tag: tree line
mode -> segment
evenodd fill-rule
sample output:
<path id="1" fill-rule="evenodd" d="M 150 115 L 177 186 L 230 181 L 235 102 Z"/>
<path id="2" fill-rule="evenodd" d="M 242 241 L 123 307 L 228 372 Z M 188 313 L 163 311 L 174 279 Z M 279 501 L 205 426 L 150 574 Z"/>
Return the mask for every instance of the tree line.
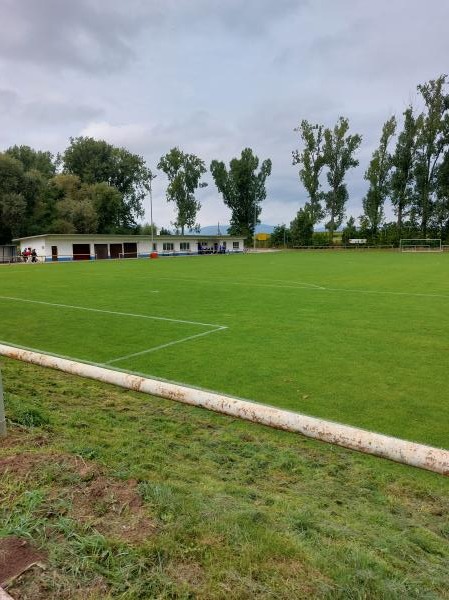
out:
<path id="1" fill-rule="evenodd" d="M 8 243 L 14 238 L 44 233 L 71 233 L 132 234 L 151 233 L 151 224 L 138 225 L 138 220 L 144 216 L 143 200 L 151 190 L 152 181 L 156 176 L 146 164 L 142 157 L 103 141 L 87 137 L 70 138 L 69 147 L 60 155 L 54 156 L 49 152 L 35 150 L 27 146 L 12 146 L 0 155 L 0 243 Z M 213 160 L 210 166 L 212 175 L 225 203 L 232 211 L 230 233 L 244 236 L 251 240 L 254 230 L 254 220 L 261 212 L 261 203 L 266 196 L 265 181 L 271 172 L 271 160 L 264 161 L 259 169 L 259 160 L 248 147 L 242 151 L 240 158 L 233 159 L 227 168 L 223 162 Z M 207 184 L 200 181 L 206 170 L 204 161 L 175 147 L 162 157 L 157 166 L 169 178 L 165 198 L 176 205 L 175 229 L 182 233 L 200 229 L 196 219 L 201 206 L 195 196 L 197 190 Z M 171 233 L 167 228 L 161 228 L 160 234 Z"/>
<path id="2" fill-rule="evenodd" d="M 17 145 L 0 154 L 0 243 L 8 243 L 12 238 L 43 233 L 151 233 L 151 225 L 138 225 L 144 214 L 143 203 L 156 175 L 140 156 L 106 142 L 88 137 L 71 138 L 66 151 L 55 156 L 48 152 Z M 364 174 L 369 189 L 362 201 L 363 213 L 357 221 L 351 216 L 343 231 L 343 242 L 355 237 L 367 237 L 371 243 L 396 243 L 402 237 L 449 237 L 449 96 L 446 90 L 446 74 L 417 87 L 425 109 L 418 114 L 411 105 L 404 111 L 402 130 L 397 134 L 397 117 L 391 116 L 383 126 L 379 143 Z M 293 165 L 299 166 L 299 178 L 309 197 L 288 228 L 284 225 L 276 227 L 272 238 L 275 243 L 282 243 L 287 239 L 294 245 L 311 245 L 318 235 L 313 230 L 324 218 L 327 236 L 318 236 L 321 243 L 332 243 L 335 231 L 342 227 L 349 198 L 346 180 L 349 171 L 358 165 L 357 152 L 362 144 L 362 135 L 350 132 L 349 119 L 341 116 L 333 128 L 303 120 L 295 130 L 300 136 L 301 148 L 293 151 Z M 244 236 L 250 243 L 266 197 L 266 180 L 271 175 L 272 163 L 269 158 L 261 162 L 250 148 L 246 148 L 227 165 L 222 161 L 212 160 L 209 168 L 218 192 L 231 211 L 229 234 Z M 160 158 L 157 167 L 168 179 L 166 200 L 175 204 L 176 214 L 173 225 L 178 232 L 199 230 L 197 218 L 201 205 L 196 197 L 197 191 L 207 185 L 202 179 L 207 170 L 205 162 L 199 157 L 175 147 Z M 385 202 L 391 202 L 396 218 L 394 223 L 385 223 Z M 163 228 L 160 233 L 170 232 Z"/>
<path id="3" fill-rule="evenodd" d="M 343 243 L 352 238 L 366 238 L 371 243 L 397 244 L 401 237 L 435 237 L 449 240 L 449 96 L 447 92 L 447 75 L 441 76 L 417 87 L 424 110 L 418 114 L 412 105 L 404 110 L 402 129 L 396 136 L 398 124 L 394 114 L 384 123 L 378 146 L 374 151 L 364 175 L 369 187 L 362 201 L 363 213 L 358 220 L 351 216 L 343 231 Z M 332 244 L 334 233 L 343 223 L 348 194 L 345 178 L 349 170 L 360 164 L 355 155 L 362 142 L 360 134 L 350 134 L 348 119 L 341 117 L 332 129 L 303 120 L 297 129 L 302 145 L 302 149 L 293 151 L 293 165 L 299 165 L 299 178 L 307 193 L 308 199 L 288 228 L 278 225 L 273 236 L 274 242 L 281 244 L 288 238 L 293 245 L 311 245 L 315 241 Z M 314 234 L 314 225 L 326 218 L 327 240 Z M 385 203 L 390 200 L 396 218 L 394 222 L 385 222 Z M 323 174 L 328 190 L 323 190 Z"/>

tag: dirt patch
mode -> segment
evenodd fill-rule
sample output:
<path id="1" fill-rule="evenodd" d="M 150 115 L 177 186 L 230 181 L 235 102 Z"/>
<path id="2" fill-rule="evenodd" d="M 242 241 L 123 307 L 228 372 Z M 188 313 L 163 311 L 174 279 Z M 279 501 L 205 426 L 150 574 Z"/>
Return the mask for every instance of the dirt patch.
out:
<path id="1" fill-rule="evenodd" d="M 5 475 L 9 473 L 21 476 L 25 476 L 31 473 L 37 476 L 39 468 L 57 468 L 69 471 L 78 475 L 82 479 L 89 479 L 95 476 L 98 472 L 98 468 L 94 464 L 84 461 L 81 457 L 59 453 L 24 453 L 13 455 L 0 459 L 0 475 Z"/>
<path id="2" fill-rule="evenodd" d="M 131 543 L 139 542 L 154 534 L 157 528 L 155 523 L 147 515 L 135 480 L 119 481 L 99 475 L 95 480 L 71 489 L 72 509 L 72 515 L 78 520 L 94 527 L 102 534 L 118 538 Z"/>
<path id="3" fill-rule="evenodd" d="M 44 476 L 50 476 L 52 485 L 48 495 L 50 502 L 61 498 L 71 500 L 71 506 L 65 515 L 84 524 L 92 526 L 103 535 L 118 538 L 129 543 L 137 543 L 147 538 L 157 530 L 155 522 L 149 518 L 135 480 L 120 481 L 104 476 L 97 465 L 78 456 L 54 453 L 30 453 L 16 454 L 0 459 L 0 477 L 9 474 L 19 478 L 38 481 Z"/>
<path id="4" fill-rule="evenodd" d="M 176 582 L 183 584 L 187 584 L 193 587 L 198 587 L 203 584 L 205 580 L 205 576 L 203 567 L 197 563 L 187 562 L 178 562 L 174 564 L 170 564 L 167 568 L 167 572 Z"/>
<path id="5" fill-rule="evenodd" d="M 45 555 L 41 552 L 37 551 L 28 541 L 14 536 L 11 536 L 0 539 L 0 585 L 4 586 L 13 580 L 34 565 L 41 564 L 45 559 Z"/>
<path id="6" fill-rule="evenodd" d="M 41 447 L 49 443 L 49 439 L 47 435 L 42 434 L 36 435 L 28 435 L 18 431 L 14 429 L 11 432 L 8 428 L 8 433 L 6 437 L 2 438 L 1 443 L 2 449 L 11 448 L 21 445 L 25 443 L 28 445 L 33 445 Z"/>

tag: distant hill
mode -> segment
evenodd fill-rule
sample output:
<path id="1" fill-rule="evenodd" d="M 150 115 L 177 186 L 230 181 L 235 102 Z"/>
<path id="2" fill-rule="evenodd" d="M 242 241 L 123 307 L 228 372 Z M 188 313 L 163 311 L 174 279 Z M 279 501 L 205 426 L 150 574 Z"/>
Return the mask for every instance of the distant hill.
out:
<path id="1" fill-rule="evenodd" d="M 274 226 L 266 224 L 261 224 L 256 226 L 256 233 L 272 233 L 274 229 Z M 200 231 L 202 235 L 217 235 L 217 225 L 210 226 L 202 227 Z M 225 234 L 228 232 L 229 224 L 221 224 L 219 226 L 221 234 Z"/>

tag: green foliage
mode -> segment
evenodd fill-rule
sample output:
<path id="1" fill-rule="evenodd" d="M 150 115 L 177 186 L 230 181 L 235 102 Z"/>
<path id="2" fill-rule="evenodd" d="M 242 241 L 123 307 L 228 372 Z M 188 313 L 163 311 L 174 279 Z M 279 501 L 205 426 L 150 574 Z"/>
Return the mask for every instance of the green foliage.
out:
<path id="1" fill-rule="evenodd" d="M 291 238 L 293 246 L 308 246 L 312 245 L 313 231 L 314 220 L 316 213 L 314 217 L 314 211 L 308 203 L 306 203 L 305 207 L 299 210 L 294 220 L 291 222 L 290 227 Z"/>
<path id="2" fill-rule="evenodd" d="M 114 188 L 121 194 L 122 198 L 119 214 L 119 229 L 128 230 L 135 228 L 137 218 L 142 217 L 144 213 L 142 203 L 144 198 L 148 192 L 152 175 L 143 158 L 130 152 L 124 148 L 115 147 L 102 140 L 98 140 L 88 137 L 70 138 L 70 143 L 61 158 L 64 172 L 68 174 L 77 175 L 82 183 L 93 184 L 105 183 Z M 115 205 L 112 211 L 114 216 L 111 222 L 115 220 Z M 111 218 L 106 226 L 110 228 Z M 114 197 L 114 206 L 116 201 Z"/>
<path id="3" fill-rule="evenodd" d="M 343 230 L 342 235 L 342 244 L 348 244 L 350 239 L 356 239 L 359 237 L 354 217 L 350 217 L 347 222 Z"/>
<path id="4" fill-rule="evenodd" d="M 122 196 L 118 189 L 104 182 L 100 182 L 87 187 L 86 192 L 86 196 L 91 202 L 97 218 L 96 233 L 104 234 L 107 233 L 115 233 L 120 231 L 122 224 L 122 211 L 123 205 L 122 200 Z"/>
<path id="5" fill-rule="evenodd" d="M 304 146 L 303 151 L 293 150 L 293 165 L 300 165 L 299 175 L 300 179 L 308 193 L 309 197 L 309 209 L 314 225 L 320 221 L 324 215 L 321 204 L 322 195 L 320 192 L 320 175 L 325 163 L 323 144 L 323 126 L 318 124 L 312 125 L 307 120 L 303 120 L 298 128 L 294 129 L 299 133 Z"/>
<path id="6" fill-rule="evenodd" d="M 286 246 L 290 243 L 291 239 L 291 233 L 285 224 L 276 226 L 271 234 L 271 244 L 277 247 Z"/>
<path id="7" fill-rule="evenodd" d="M 25 184 L 25 176 L 22 165 L 17 159 L 5 154 L 0 154 L 0 243 L 10 242 L 13 236 L 19 235 L 22 231 L 27 208 L 27 204 L 22 192 Z"/>
<path id="8" fill-rule="evenodd" d="M 340 117 L 338 122 L 333 129 L 326 129 L 324 133 L 324 160 L 327 167 L 327 180 L 331 190 L 324 193 L 324 197 L 326 210 L 326 215 L 329 219 L 326 224 L 326 228 L 329 233 L 329 240 L 332 242 L 334 231 L 339 228 L 343 221 L 345 209 L 345 205 L 348 199 L 348 194 L 346 185 L 344 180 L 348 170 L 355 167 L 359 164 L 358 160 L 353 157 L 360 145 L 362 140 L 361 136 L 357 134 L 349 135 L 349 123 L 348 119 Z"/>
<path id="9" fill-rule="evenodd" d="M 56 172 L 56 162 L 53 156 L 50 152 L 46 151 L 35 150 L 28 146 L 23 145 L 19 146 L 15 145 L 7 149 L 4 153 L 18 160 L 22 164 L 24 172 L 32 171 L 36 171 L 41 174 L 44 178 L 48 179 L 54 176 Z"/>
<path id="10" fill-rule="evenodd" d="M 259 160 L 250 148 L 245 148 L 241 153 L 240 158 L 233 158 L 230 162 L 229 171 L 223 162 L 215 160 L 211 161 L 210 170 L 218 190 L 222 194 L 224 202 L 231 210 L 229 234 L 234 235 L 245 235 L 247 244 L 250 244 L 255 232 L 255 225 L 260 222 L 259 217 L 261 210 L 261 203 L 266 197 L 265 181 L 271 174 L 272 164 L 270 159 L 263 161 L 258 173 Z"/>
<path id="11" fill-rule="evenodd" d="M 151 223 L 144 223 L 144 224 L 140 226 L 139 233 L 142 235 L 151 235 L 153 232 L 153 235 L 157 235 L 157 227 L 153 222 L 152 226 Z"/>
<path id="12" fill-rule="evenodd" d="M 197 213 L 200 209 L 201 205 L 195 198 L 196 189 L 206 187 L 208 183 L 200 183 L 201 178 L 206 171 L 205 163 L 198 157 L 192 154 L 188 154 L 175 147 L 170 150 L 167 154 L 160 158 L 157 168 L 163 171 L 168 178 L 169 182 L 166 193 L 167 201 L 172 201 L 176 204 L 177 212 L 177 217 L 173 225 L 181 230 L 183 236 L 187 227 L 190 231 L 199 230 L 199 226 L 196 222 Z"/>
<path id="13" fill-rule="evenodd" d="M 400 232 L 402 225 L 403 219 L 407 216 L 408 210 L 413 201 L 412 192 L 414 172 L 414 163 L 417 140 L 417 120 L 414 116 L 412 107 L 408 107 L 403 113 L 404 119 L 403 129 L 399 135 L 394 153 L 392 157 L 392 162 L 393 170 L 390 182 L 390 195 L 392 204 L 397 215 L 397 226 Z"/>
<path id="14" fill-rule="evenodd" d="M 376 235 L 384 217 L 384 204 L 389 192 L 389 175 L 392 164 L 392 159 L 388 149 L 389 144 L 395 133 L 396 127 L 396 120 L 393 115 L 383 126 L 379 147 L 374 152 L 368 168 L 365 173 L 365 179 L 370 182 L 369 188 L 363 202 L 363 209 L 372 235 Z"/>
<path id="15" fill-rule="evenodd" d="M 419 221 L 422 233 L 425 238 L 431 218 L 437 190 L 439 166 L 442 158 L 449 150 L 449 96 L 445 95 L 446 74 L 417 87 L 425 103 L 425 112 L 418 117 L 417 130 L 417 142 L 414 174 L 415 178 L 415 202 L 413 208 L 414 217 Z"/>

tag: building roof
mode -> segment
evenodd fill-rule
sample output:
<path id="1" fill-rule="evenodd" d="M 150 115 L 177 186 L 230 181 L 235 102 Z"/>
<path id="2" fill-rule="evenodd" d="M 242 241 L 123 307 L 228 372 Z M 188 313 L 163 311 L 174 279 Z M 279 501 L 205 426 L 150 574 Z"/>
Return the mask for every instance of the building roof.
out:
<path id="1" fill-rule="evenodd" d="M 40 235 L 28 236 L 13 239 L 14 242 L 18 242 L 26 240 L 36 240 L 46 238 L 48 237 L 68 240 L 73 239 L 81 240 L 100 239 L 112 239 L 123 240 L 123 239 L 135 241 L 142 240 L 146 240 L 150 241 L 153 239 L 151 235 L 116 234 L 80 234 L 76 233 L 70 234 L 45 233 Z M 219 235 L 187 234 L 189 235 L 154 235 L 154 240 L 168 241 L 173 240 L 194 240 L 198 239 L 203 240 L 213 240 L 220 239 L 239 240 L 244 239 L 244 235 L 239 236 Z"/>

